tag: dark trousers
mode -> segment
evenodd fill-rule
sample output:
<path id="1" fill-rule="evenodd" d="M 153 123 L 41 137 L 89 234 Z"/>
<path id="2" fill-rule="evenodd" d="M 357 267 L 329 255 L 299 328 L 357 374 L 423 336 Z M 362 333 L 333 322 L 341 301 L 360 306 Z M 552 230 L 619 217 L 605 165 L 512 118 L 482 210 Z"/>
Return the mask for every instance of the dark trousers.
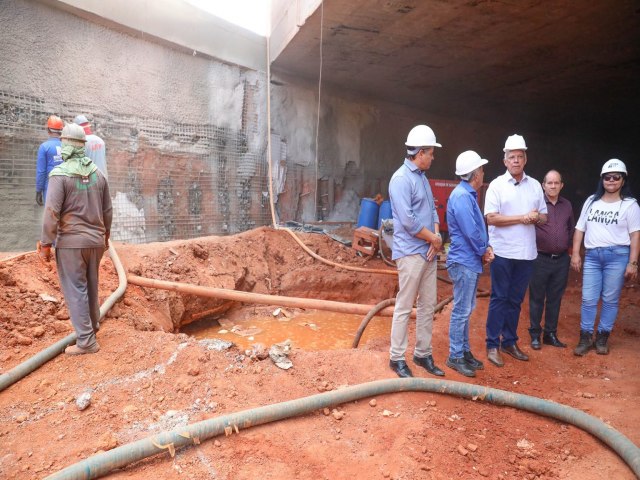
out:
<path id="1" fill-rule="evenodd" d="M 487 348 L 497 348 L 501 346 L 508 347 L 513 345 L 518 341 L 517 330 L 522 301 L 527 289 L 533 268 L 533 260 L 519 260 L 503 258 L 496 255 L 490 267 L 491 279 L 491 294 L 486 327 L 487 342 Z"/>
<path id="2" fill-rule="evenodd" d="M 570 263 L 570 257 L 566 253 L 557 258 L 553 258 L 539 254 L 535 262 L 529 288 L 530 322 L 529 332 L 532 338 L 539 337 L 542 331 L 541 324 L 543 309 L 545 313 L 544 333 L 556 333 L 562 297 L 566 288 Z"/>

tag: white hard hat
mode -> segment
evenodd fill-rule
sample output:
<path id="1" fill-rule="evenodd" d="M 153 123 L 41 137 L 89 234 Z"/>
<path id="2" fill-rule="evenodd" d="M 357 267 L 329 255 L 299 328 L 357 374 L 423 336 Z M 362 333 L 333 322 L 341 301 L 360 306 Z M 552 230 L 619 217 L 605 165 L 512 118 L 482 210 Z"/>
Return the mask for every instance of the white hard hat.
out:
<path id="1" fill-rule="evenodd" d="M 506 152 L 512 150 L 521 150 L 526 151 L 527 147 L 524 138 L 517 134 L 515 134 L 508 137 L 505 144 L 503 151 Z"/>
<path id="2" fill-rule="evenodd" d="M 80 142 L 86 142 L 86 136 L 83 128 L 75 123 L 67 123 L 62 130 L 61 139 L 64 140 L 68 140 Z"/>
<path id="3" fill-rule="evenodd" d="M 627 174 L 627 169 L 625 163 L 618 159 L 609 159 L 603 166 L 601 171 L 601 175 L 612 172 L 619 172 Z"/>
<path id="4" fill-rule="evenodd" d="M 430 146 L 441 147 L 441 144 L 437 143 L 435 135 L 432 129 L 426 125 L 418 125 L 413 128 L 409 133 L 405 145 L 409 147 L 417 147 Z"/>
<path id="5" fill-rule="evenodd" d="M 488 163 L 488 160 L 480 158 L 482 157 L 474 151 L 470 150 L 462 153 L 457 157 L 456 164 L 456 168 L 455 175 L 461 176 L 469 173 L 473 171 L 477 168 Z"/>
<path id="6" fill-rule="evenodd" d="M 85 115 L 80 115 L 77 115 L 74 120 L 74 123 L 78 125 L 83 125 L 89 123 L 89 122 Z"/>

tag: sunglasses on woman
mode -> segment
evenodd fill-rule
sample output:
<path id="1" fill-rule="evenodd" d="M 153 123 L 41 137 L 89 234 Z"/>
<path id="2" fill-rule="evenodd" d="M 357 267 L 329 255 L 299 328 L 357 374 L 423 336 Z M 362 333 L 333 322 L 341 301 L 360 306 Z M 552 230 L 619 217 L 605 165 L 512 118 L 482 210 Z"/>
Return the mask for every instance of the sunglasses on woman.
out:
<path id="1" fill-rule="evenodd" d="M 603 180 L 606 181 L 616 181 L 616 182 L 622 179 L 622 175 L 620 174 L 608 174 L 603 176 Z"/>

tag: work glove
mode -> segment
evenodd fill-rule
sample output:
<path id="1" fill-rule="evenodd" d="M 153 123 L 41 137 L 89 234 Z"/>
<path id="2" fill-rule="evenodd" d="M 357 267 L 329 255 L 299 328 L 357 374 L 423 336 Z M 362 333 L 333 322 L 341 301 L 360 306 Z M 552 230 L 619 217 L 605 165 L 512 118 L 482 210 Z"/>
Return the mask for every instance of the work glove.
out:
<path id="1" fill-rule="evenodd" d="M 36 192 L 36 201 L 37 205 L 42 206 L 43 206 L 44 202 L 43 201 L 43 192 Z"/>
<path id="2" fill-rule="evenodd" d="M 40 259 L 45 263 L 49 264 L 51 257 L 51 245 L 42 245 L 40 241 L 38 241 L 36 250 L 38 254 Z"/>

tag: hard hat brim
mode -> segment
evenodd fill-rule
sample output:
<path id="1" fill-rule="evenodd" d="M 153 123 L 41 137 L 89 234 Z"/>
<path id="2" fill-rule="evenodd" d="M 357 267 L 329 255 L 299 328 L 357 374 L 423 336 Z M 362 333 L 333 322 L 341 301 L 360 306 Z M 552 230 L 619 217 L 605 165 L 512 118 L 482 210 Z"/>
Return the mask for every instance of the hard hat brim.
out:
<path id="1" fill-rule="evenodd" d="M 465 175 L 484 165 L 489 163 L 487 159 L 482 159 L 478 162 L 479 163 L 469 170 L 465 171 L 460 171 L 456 170 L 454 174 L 458 176 Z"/>
<path id="2" fill-rule="evenodd" d="M 526 151 L 527 149 L 527 147 L 521 147 L 519 148 L 510 148 L 512 149 L 503 148 L 503 152 L 505 153 L 509 151 L 519 150 Z"/>
<path id="3" fill-rule="evenodd" d="M 411 145 L 410 144 L 405 142 L 405 144 L 406 146 L 414 149 L 418 148 L 427 147 L 442 147 L 442 145 L 438 143 L 434 143 L 433 145 L 423 145 L 419 146 Z"/>

